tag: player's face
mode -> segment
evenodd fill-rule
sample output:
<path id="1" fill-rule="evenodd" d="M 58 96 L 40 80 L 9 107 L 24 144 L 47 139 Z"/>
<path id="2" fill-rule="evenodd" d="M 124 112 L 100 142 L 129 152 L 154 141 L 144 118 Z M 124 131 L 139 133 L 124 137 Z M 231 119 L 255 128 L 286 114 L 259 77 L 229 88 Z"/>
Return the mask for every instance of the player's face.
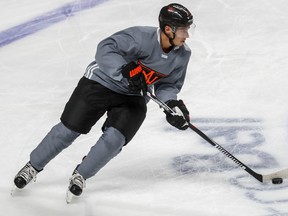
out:
<path id="1" fill-rule="evenodd" d="M 178 27 L 175 32 L 175 37 L 173 41 L 176 46 L 180 46 L 184 44 L 182 43 L 185 43 L 186 39 L 189 38 L 189 32 L 188 32 L 190 28 L 191 27 Z"/>
<path id="2" fill-rule="evenodd" d="M 192 26 L 181 27 L 177 27 L 176 30 L 167 25 L 165 28 L 166 34 L 170 35 L 169 36 L 169 38 L 174 38 L 173 40 L 173 44 L 176 46 L 182 46 L 185 42 L 187 38 L 189 38 L 190 35 L 193 34 L 195 27 L 196 27 L 195 24 L 190 25 Z"/>
<path id="3" fill-rule="evenodd" d="M 193 23 L 192 25 L 185 27 L 177 27 L 175 33 L 175 37 L 174 44 L 179 46 L 183 44 L 189 36 L 193 34 L 195 30 L 196 25 Z"/>

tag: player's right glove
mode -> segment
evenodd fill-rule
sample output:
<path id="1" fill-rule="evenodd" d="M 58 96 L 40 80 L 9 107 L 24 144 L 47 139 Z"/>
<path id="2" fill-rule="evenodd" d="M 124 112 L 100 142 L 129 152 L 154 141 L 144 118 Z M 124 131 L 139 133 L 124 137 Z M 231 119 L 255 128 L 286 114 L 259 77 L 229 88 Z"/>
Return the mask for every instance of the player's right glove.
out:
<path id="1" fill-rule="evenodd" d="M 134 62 L 131 62 L 124 66 L 123 67 L 121 72 L 124 78 L 125 77 L 128 81 L 129 85 L 128 83 L 129 91 L 132 93 L 142 93 L 142 95 L 146 94 L 148 88 L 146 82 L 145 77 L 142 71 L 143 71 L 142 67 Z"/>
<path id="2" fill-rule="evenodd" d="M 186 107 L 183 101 L 181 100 L 168 100 L 170 101 L 166 102 L 167 106 L 168 106 L 176 112 L 176 115 L 172 115 L 172 114 L 166 111 L 164 111 L 166 115 L 166 119 L 168 123 L 169 123 L 173 126 L 181 130 L 185 130 L 189 127 L 188 122 L 190 122 L 190 119 L 189 112 Z"/>

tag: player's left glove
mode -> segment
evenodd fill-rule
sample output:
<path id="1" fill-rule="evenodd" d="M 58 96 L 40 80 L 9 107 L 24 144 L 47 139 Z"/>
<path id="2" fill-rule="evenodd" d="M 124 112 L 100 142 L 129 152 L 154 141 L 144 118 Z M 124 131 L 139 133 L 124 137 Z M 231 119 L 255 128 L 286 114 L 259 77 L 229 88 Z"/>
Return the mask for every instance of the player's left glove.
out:
<path id="1" fill-rule="evenodd" d="M 166 120 L 173 126 L 181 130 L 185 130 L 189 127 L 188 122 L 190 122 L 190 119 L 189 112 L 186 107 L 183 101 L 181 100 L 169 100 L 169 101 L 165 103 L 178 114 L 177 115 L 173 115 L 166 111 L 163 112 L 166 114 Z"/>

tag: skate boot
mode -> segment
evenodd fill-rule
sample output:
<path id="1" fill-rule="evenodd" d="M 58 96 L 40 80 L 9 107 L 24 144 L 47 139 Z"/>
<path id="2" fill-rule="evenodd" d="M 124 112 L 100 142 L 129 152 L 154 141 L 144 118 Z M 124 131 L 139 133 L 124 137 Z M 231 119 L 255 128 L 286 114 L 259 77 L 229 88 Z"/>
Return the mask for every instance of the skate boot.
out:
<path id="1" fill-rule="evenodd" d="M 14 179 L 14 183 L 17 188 L 21 189 L 23 188 L 29 183 L 33 180 L 36 181 L 36 175 L 40 172 L 34 168 L 29 161 L 17 174 Z"/>
<path id="2" fill-rule="evenodd" d="M 80 196 L 82 193 L 83 189 L 86 185 L 85 180 L 79 173 L 77 169 L 79 165 L 78 165 L 73 172 L 72 177 L 68 180 L 70 181 L 68 189 L 66 196 L 66 202 L 69 203 L 72 201 L 73 196 Z"/>

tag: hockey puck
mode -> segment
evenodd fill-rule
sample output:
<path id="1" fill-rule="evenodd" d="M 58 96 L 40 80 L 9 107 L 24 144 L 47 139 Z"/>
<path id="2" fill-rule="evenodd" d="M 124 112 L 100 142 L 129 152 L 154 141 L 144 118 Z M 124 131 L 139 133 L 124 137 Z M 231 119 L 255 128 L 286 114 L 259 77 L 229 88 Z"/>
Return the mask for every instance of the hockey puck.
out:
<path id="1" fill-rule="evenodd" d="M 283 179 L 281 178 L 273 178 L 272 181 L 273 184 L 279 184 L 283 183 Z"/>

